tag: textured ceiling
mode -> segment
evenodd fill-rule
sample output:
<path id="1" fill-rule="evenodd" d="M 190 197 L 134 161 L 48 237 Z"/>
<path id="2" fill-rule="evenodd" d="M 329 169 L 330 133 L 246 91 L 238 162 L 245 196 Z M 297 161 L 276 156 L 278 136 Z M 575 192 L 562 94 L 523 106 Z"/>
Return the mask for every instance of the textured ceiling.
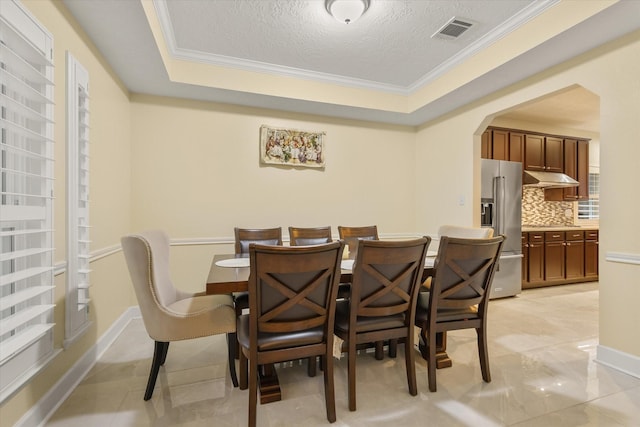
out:
<path id="1" fill-rule="evenodd" d="M 517 109 L 498 116 L 503 119 L 538 123 L 544 123 L 549 126 L 582 130 L 599 134 L 600 126 L 600 101 L 597 95 L 581 87 L 575 87 L 557 94 L 545 97 L 517 107 Z"/>
<path id="2" fill-rule="evenodd" d="M 454 67 L 462 67 L 520 27 L 566 3 L 555 0 L 371 0 L 371 7 L 357 22 L 347 25 L 337 22 L 326 12 L 323 0 L 62 0 L 130 92 L 193 99 L 404 125 L 420 125 L 640 27 L 640 1 L 598 2 L 583 5 L 604 4 L 602 10 L 516 56 L 506 57 L 499 63 L 479 64 L 488 70 L 433 97 L 430 86 L 437 78 L 449 76 Z M 309 97 L 271 91 L 255 78 L 266 75 L 292 77 L 299 82 L 321 82 L 333 85 L 326 93 L 340 96 L 340 89 L 358 88 L 407 98 L 418 92 L 429 98 L 410 104 L 404 99 L 405 108 L 382 108 L 365 104 L 366 98 L 352 97 L 345 101 Z M 235 72 L 242 83 L 233 87 L 216 84 L 216 76 L 205 83 L 172 77 L 172 64 L 167 64 L 167 56 L 181 63 L 207 64 Z M 454 16 L 474 23 L 473 27 L 456 40 L 434 39 L 430 36 Z M 578 125 L 576 102 L 564 99 L 569 108 L 547 103 L 537 113 L 560 118 L 551 108 L 561 108 L 567 123 Z M 597 105 L 590 101 L 582 105 L 584 116 L 597 114 Z M 161 33 L 155 33 L 149 10 L 157 16 Z M 583 122 L 580 126 L 597 127 L 597 122 Z"/>
<path id="3" fill-rule="evenodd" d="M 258 68 L 262 65 L 271 65 L 407 88 L 413 85 L 464 50 L 485 37 L 499 34 L 499 29 L 511 22 L 519 23 L 520 15 L 536 14 L 541 4 L 528 0 L 493 1 L 459 0 L 430 1 L 420 0 L 373 0 L 370 7 L 360 19 L 348 25 L 338 22 L 328 14 L 322 0 L 295 0 L 263 1 L 249 0 L 220 1 L 185 0 L 174 1 L 159 0 L 155 2 L 157 8 L 165 8 L 168 19 L 164 29 L 165 35 L 175 39 L 175 49 L 210 55 L 209 60 L 223 62 L 230 59 Z M 431 38 L 435 33 L 453 17 L 470 21 L 475 24 L 457 39 Z"/>

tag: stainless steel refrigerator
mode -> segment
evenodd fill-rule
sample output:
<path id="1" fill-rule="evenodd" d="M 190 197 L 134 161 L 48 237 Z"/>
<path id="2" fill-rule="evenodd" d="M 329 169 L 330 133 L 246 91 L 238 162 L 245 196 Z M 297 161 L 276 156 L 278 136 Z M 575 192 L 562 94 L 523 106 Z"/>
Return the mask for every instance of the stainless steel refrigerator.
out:
<path id="1" fill-rule="evenodd" d="M 512 296 L 521 292 L 522 280 L 521 272 L 522 264 L 521 224 L 522 194 L 522 166 L 521 162 L 516 162 L 482 159 L 481 201 L 481 223 L 483 227 L 490 227 L 494 229 L 494 235 L 501 234 L 507 236 L 505 241 L 497 270 L 495 274 L 490 298 L 498 298 Z"/>

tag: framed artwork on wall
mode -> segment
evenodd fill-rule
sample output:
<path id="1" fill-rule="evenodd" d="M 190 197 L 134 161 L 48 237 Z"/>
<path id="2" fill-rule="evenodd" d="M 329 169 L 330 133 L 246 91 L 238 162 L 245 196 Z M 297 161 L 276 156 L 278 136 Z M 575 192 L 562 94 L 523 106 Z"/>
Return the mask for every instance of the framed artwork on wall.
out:
<path id="1" fill-rule="evenodd" d="M 302 167 L 323 168 L 325 165 L 325 157 L 324 146 L 325 132 L 316 132 L 282 128 L 278 128 L 265 125 L 260 126 L 260 159 L 263 164 L 269 164 Z"/>

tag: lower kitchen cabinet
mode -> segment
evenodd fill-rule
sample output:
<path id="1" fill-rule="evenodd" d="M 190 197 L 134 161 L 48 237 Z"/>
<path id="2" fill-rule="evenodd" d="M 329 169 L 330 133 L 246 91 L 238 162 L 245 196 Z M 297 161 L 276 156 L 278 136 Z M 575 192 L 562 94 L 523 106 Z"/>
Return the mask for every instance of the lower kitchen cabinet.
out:
<path id="1" fill-rule="evenodd" d="M 598 276 L 599 272 L 598 268 L 599 246 L 598 238 L 600 233 L 596 230 L 587 230 L 585 234 L 584 253 L 585 251 L 585 270 L 584 274 L 586 279 L 593 280 L 598 280 Z"/>
<path id="2" fill-rule="evenodd" d="M 523 288 L 527 287 L 526 284 L 544 282 L 544 233 L 540 232 L 541 233 L 528 233 L 527 254 L 527 267 L 526 265 L 527 272 L 526 276 L 527 278 L 525 283 L 523 283 Z"/>
<path id="3" fill-rule="evenodd" d="M 544 277 L 547 282 L 562 280 L 565 278 L 565 232 L 552 231 L 554 232 L 545 232 L 545 255 L 544 259 L 545 271 Z"/>
<path id="4" fill-rule="evenodd" d="M 565 271 L 565 278 L 568 280 L 582 279 L 585 275 L 585 252 L 584 231 L 567 231 L 565 235 L 566 244 L 565 249 L 565 258 L 566 262 Z"/>
<path id="5" fill-rule="evenodd" d="M 598 280 L 598 230 L 567 229 L 562 231 L 555 231 L 523 232 L 522 240 L 523 252 L 523 267 L 522 289 L 565 284 Z"/>

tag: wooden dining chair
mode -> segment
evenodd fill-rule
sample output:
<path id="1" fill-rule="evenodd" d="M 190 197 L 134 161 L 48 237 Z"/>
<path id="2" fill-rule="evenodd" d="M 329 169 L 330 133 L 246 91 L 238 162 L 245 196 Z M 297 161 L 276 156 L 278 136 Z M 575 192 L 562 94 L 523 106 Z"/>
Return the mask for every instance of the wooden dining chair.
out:
<path id="1" fill-rule="evenodd" d="M 434 266 L 434 273 L 429 292 L 420 295 L 416 311 L 415 324 L 421 331 L 423 357 L 427 360 L 429 389 L 436 392 L 436 334 L 453 330 L 473 328 L 476 330 L 479 355 L 483 381 L 491 382 L 487 342 L 487 313 L 492 281 L 504 240 L 504 235 L 492 238 L 474 239 L 455 238 L 443 236 L 440 241 L 438 252 Z"/>
<path id="2" fill-rule="evenodd" d="M 290 245 L 295 246 L 314 245 L 328 243 L 332 241 L 331 226 L 321 227 L 313 227 L 309 228 L 301 227 L 294 227 L 290 226 L 289 231 Z"/>
<path id="3" fill-rule="evenodd" d="M 249 245 L 253 243 L 265 245 L 283 245 L 281 227 L 261 229 L 251 229 L 234 227 L 235 239 L 235 255 L 245 254 L 248 255 L 249 251 Z M 237 317 L 241 315 L 244 309 L 249 307 L 247 292 L 238 292 L 233 294 Z"/>
<path id="4" fill-rule="evenodd" d="M 267 245 L 283 245 L 282 236 L 282 231 L 281 227 L 257 229 L 242 228 L 234 227 L 235 239 L 235 254 L 249 254 L 249 245 L 252 243 Z"/>
<path id="5" fill-rule="evenodd" d="M 149 400 L 152 396 L 159 370 L 165 362 L 170 342 L 226 333 L 228 340 L 228 357 L 230 374 L 234 386 L 238 386 L 235 368 L 235 359 L 236 325 L 232 298 L 228 295 L 207 295 L 203 292 L 197 293 L 188 293 L 175 288 L 170 278 L 169 263 L 169 238 L 163 231 L 152 230 L 122 237 L 121 244 L 147 333 L 155 343 L 155 349 L 144 400 Z"/>
<path id="6" fill-rule="evenodd" d="M 413 343 L 414 317 L 421 278 L 423 274 L 426 253 L 432 238 L 424 237 L 417 239 L 398 241 L 361 241 L 353 267 L 351 296 L 349 300 L 338 301 L 336 311 L 335 334 L 343 340 L 348 353 L 348 373 L 349 409 L 353 412 L 356 408 L 356 348 L 358 344 L 403 339 L 405 344 L 405 360 L 409 393 L 415 396 L 417 391 Z"/>
<path id="7" fill-rule="evenodd" d="M 295 227 L 289 226 L 289 230 L 290 246 L 302 246 L 322 244 L 332 242 L 331 226 L 321 227 Z M 317 361 L 315 356 L 308 359 L 308 375 L 313 378 L 316 375 Z M 341 294 L 339 286 L 338 297 L 339 299 L 345 296 Z"/>
<path id="8" fill-rule="evenodd" d="M 358 247 L 358 242 L 361 240 L 379 240 L 378 232 L 376 224 L 369 226 L 358 226 L 354 227 L 348 226 L 338 226 L 339 238 L 345 241 L 349 254 L 349 259 L 355 259 Z"/>
<path id="9" fill-rule="evenodd" d="M 241 345 L 240 364 L 240 389 L 249 388 L 249 427 L 256 426 L 258 366 L 297 359 L 321 356 L 325 360 L 324 368 L 325 401 L 328 422 L 336 421 L 332 350 L 337 288 L 340 277 L 340 263 L 344 246 L 342 240 L 321 245 L 293 247 L 277 247 L 254 244 L 250 245 L 249 313 L 241 316 L 237 319 L 238 339 Z"/>
<path id="10" fill-rule="evenodd" d="M 487 227 L 470 227 L 454 225 L 447 225 L 439 226 L 438 233 L 438 239 L 444 236 L 458 238 L 489 238 L 493 237 L 494 232 L 493 228 Z M 428 290 L 430 289 L 432 277 L 428 277 L 423 284 L 423 290 Z"/>
<path id="11" fill-rule="evenodd" d="M 357 253 L 358 245 L 360 240 L 379 240 L 377 225 L 371 225 L 369 226 L 338 226 L 339 238 L 345 241 L 349 259 L 355 259 Z M 341 283 L 338 294 L 339 298 L 348 299 L 350 295 L 351 283 Z M 375 356 L 377 360 L 383 360 L 383 352 L 384 342 L 380 341 L 375 343 Z M 397 343 L 389 343 L 389 355 L 395 358 Z"/>

